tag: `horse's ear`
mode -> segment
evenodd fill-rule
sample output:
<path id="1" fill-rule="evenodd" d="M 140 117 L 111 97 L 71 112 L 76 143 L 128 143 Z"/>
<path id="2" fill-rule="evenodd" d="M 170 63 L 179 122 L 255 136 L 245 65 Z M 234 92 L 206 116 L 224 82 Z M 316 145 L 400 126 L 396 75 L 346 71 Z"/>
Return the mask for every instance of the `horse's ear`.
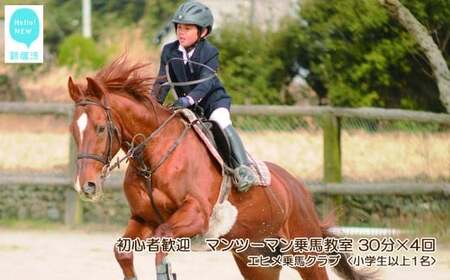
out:
<path id="1" fill-rule="evenodd" d="M 87 94 L 94 97 L 98 98 L 99 100 L 102 99 L 103 95 L 105 94 L 104 89 L 96 80 L 89 77 L 87 77 Z"/>
<path id="2" fill-rule="evenodd" d="M 68 83 L 68 88 L 70 96 L 74 102 L 78 102 L 81 99 L 82 95 L 82 94 L 77 84 L 75 84 L 71 76 L 69 76 Z"/>

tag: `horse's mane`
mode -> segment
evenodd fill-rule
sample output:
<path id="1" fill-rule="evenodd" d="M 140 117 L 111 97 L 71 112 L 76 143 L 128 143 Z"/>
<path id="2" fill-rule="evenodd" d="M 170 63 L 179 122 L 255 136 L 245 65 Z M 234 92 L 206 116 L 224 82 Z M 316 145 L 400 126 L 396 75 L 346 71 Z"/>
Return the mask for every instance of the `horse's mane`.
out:
<path id="1" fill-rule="evenodd" d="M 150 109 L 157 103 L 153 96 L 150 95 L 155 79 L 156 78 L 148 74 L 152 71 L 149 69 L 150 63 L 132 63 L 128 58 L 126 53 L 125 53 L 112 62 L 107 66 L 102 69 L 95 75 L 95 79 L 100 82 L 105 88 L 107 92 L 122 95 L 126 97 L 132 97 L 138 101 L 143 102 L 146 107 Z"/>

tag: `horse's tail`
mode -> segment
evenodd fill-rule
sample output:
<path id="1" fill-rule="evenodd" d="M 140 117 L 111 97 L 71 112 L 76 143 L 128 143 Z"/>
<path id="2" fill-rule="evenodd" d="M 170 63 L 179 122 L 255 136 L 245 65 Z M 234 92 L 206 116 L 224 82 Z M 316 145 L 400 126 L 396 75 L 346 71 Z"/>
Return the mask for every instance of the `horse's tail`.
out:
<path id="1" fill-rule="evenodd" d="M 349 255 L 345 253 L 339 252 L 333 252 L 329 255 L 341 255 L 337 264 L 334 268 L 338 275 L 344 279 L 353 280 L 363 280 L 378 279 L 378 271 L 358 270 L 354 269 L 349 263 L 347 259 Z M 334 215 L 330 215 L 329 217 L 324 220 L 321 224 L 322 237 L 324 238 L 328 237 L 332 237 L 336 238 L 336 236 L 330 232 L 330 228 L 334 225 Z"/>

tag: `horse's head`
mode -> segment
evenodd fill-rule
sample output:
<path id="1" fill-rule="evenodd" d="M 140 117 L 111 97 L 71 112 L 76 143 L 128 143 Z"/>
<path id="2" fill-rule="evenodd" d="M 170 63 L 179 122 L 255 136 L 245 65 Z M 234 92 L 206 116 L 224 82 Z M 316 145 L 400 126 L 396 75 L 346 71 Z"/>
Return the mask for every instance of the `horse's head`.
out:
<path id="1" fill-rule="evenodd" d="M 74 187 L 83 199 L 94 201 L 100 200 L 103 190 L 103 186 L 104 176 L 113 156 L 117 153 L 120 148 L 120 132 L 114 122 L 112 112 L 108 102 L 106 89 L 99 82 L 91 78 L 87 78 L 87 86 L 82 89 L 69 78 L 68 87 L 70 95 L 75 104 L 74 112 L 70 127 L 78 150 L 76 179 Z"/>

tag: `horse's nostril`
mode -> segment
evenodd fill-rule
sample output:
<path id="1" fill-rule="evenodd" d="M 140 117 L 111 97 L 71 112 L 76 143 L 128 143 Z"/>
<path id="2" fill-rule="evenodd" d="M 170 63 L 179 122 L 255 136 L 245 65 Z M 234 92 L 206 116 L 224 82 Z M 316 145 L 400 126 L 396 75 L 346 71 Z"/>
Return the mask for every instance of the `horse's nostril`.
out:
<path id="1" fill-rule="evenodd" d="M 95 193 L 96 188 L 96 184 L 93 182 L 87 182 L 87 184 L 83 189 L 84 193 L 87 195 L 94 195 Z"/>

